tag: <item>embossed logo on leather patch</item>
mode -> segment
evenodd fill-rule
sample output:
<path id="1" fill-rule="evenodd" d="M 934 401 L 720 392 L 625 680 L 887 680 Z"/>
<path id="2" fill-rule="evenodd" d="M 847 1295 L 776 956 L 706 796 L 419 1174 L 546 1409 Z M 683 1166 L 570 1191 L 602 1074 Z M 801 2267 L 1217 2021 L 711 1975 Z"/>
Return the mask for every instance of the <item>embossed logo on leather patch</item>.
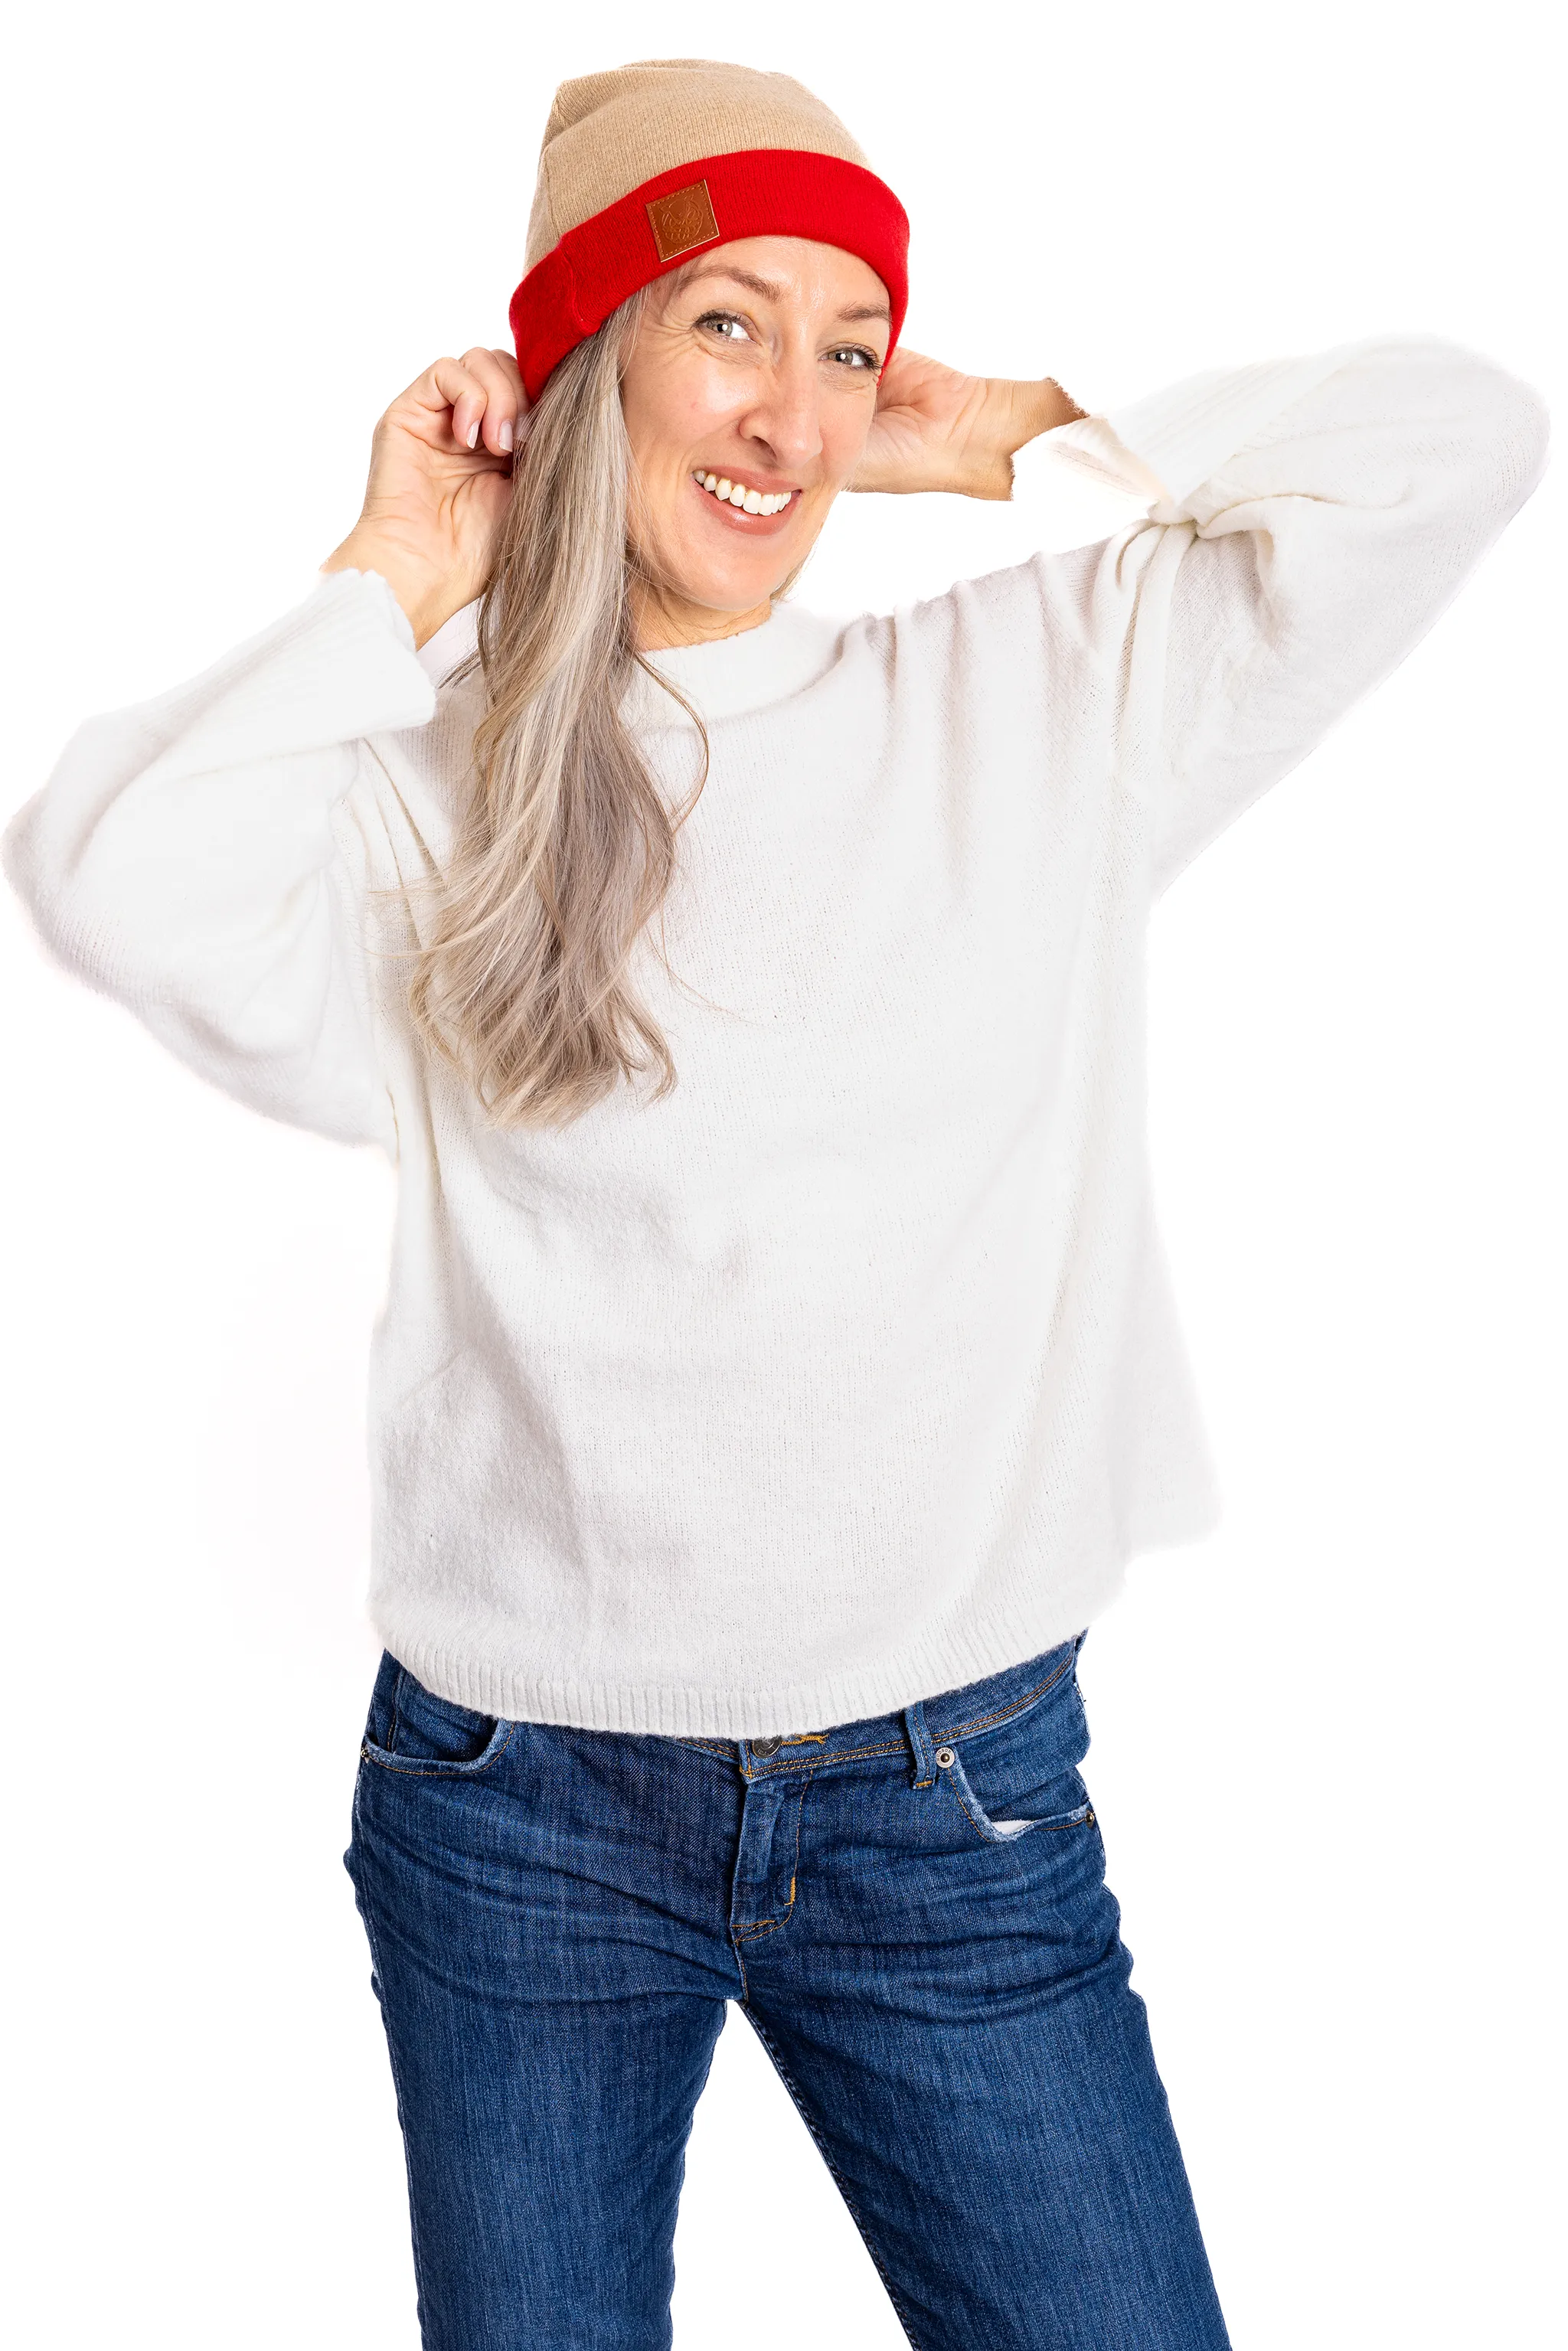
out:
<path id="1" fill-rule="evenodd" d="M 718 237 L 719 232 L 706 179 L 646 204 L 659 260 L 663 264 Z"/>

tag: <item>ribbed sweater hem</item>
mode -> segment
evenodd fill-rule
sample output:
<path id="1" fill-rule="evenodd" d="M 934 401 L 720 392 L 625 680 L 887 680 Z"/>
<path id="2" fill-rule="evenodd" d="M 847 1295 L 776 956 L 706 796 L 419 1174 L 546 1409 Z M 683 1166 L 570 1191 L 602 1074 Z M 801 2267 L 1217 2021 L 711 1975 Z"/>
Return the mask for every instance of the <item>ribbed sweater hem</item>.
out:
<path id="1" fill-rule="evenodd" d="M 1006 1669 L 1074 1636 L 1120 1596 L 1130 1558 L 1152 1547 L 1147 1540 L 1130 1543 L 1125 1552 L 1065 1598 L 1059 1588 L 1041 1587 L 1040 1608 L 1000 1609 L 963 1625 L 949 1625 L 874 1665 L 821 1675 L 810 1682 L 708 1689 L 675 1685 L 555 1677 L 503 1666 L 477 1652 L 425 1639 L 392 1607 L 371 1603 L 371 1621 L 387 1650 L 428 1688 L 452 1702 L 505 1719 L 636 1734 L 741 1739 L 825 1729 L 896 1711 Z M 1207 1511 L 1155 1538 L 1161 1547 L 1195 1541 L 1213 1531 L 1214 1514 Z"/>

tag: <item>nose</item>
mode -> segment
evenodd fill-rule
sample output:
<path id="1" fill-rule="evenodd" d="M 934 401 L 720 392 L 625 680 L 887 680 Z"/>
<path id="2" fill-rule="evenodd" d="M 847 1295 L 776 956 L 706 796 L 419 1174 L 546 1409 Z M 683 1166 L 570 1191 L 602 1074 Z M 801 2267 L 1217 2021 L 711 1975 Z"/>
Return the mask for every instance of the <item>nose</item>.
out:
<path id="1" fill-rule="evenodd" d="M 820 457 L 823 447 L 820 412 L 821 390 L 814 356 L 806 353 L 782 355 L 769 371 L 766 384 L 741 428 L 746 437 L 764 444 L 779 472 L 807 473 Z"/>

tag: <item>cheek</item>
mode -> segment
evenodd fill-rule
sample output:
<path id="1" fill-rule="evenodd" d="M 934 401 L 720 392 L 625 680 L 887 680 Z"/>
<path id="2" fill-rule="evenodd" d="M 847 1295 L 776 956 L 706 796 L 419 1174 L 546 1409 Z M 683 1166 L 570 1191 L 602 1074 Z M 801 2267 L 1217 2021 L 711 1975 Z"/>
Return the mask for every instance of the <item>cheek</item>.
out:
<path id="1" fill-rule="evenodd" d="M 623 392 L 623 411 L 633 459 L 649 486 L 686 472 L 693 459 L 744 410 L 745 402 L 730 371 L 699 361 L 634 385 L 629 381 Z"/>
<path id="2" fill-rule="evenodd" d="M 720 429 L 744 412 L 747 404 L 747 389 L 737 381 L 734 371 L 717 365 L 696 367 L 683 376 L 674 414 L 674 429 L 692 442 Z"/>
<path id="3" fill-rule="evenodd" d="M 844 397 L 824 403 L 821 424 L 824 471 L 835 487 L 841 487 L 854 473 L 863 455 L 874 414 L 874 395 L 863 394 L 856 398 Z"/>

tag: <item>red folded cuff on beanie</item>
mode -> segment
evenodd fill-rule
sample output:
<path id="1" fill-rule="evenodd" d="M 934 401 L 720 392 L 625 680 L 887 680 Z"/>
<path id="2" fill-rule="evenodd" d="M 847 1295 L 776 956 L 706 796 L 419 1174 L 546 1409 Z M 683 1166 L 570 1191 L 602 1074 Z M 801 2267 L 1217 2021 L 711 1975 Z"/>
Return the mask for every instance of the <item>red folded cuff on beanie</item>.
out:
<path id="1" fill-rule="evenodd" d="M 508 316 L 527 396 L 534 402 L 555 366 L 640 287 L 680 266 L 705 248 L 751 236 L 793 235 L 856 253 L 877 273 L 888 291 L 892 317 L 889 355 L 896 344 L 906 308 L 908 221 L 902 205 L 883 182 L 860 165 L 829 155 L 796 150 L 759 149 L 708 157 L 661 172 L 570 231 L 529 271 L 513 295 Z"/>

